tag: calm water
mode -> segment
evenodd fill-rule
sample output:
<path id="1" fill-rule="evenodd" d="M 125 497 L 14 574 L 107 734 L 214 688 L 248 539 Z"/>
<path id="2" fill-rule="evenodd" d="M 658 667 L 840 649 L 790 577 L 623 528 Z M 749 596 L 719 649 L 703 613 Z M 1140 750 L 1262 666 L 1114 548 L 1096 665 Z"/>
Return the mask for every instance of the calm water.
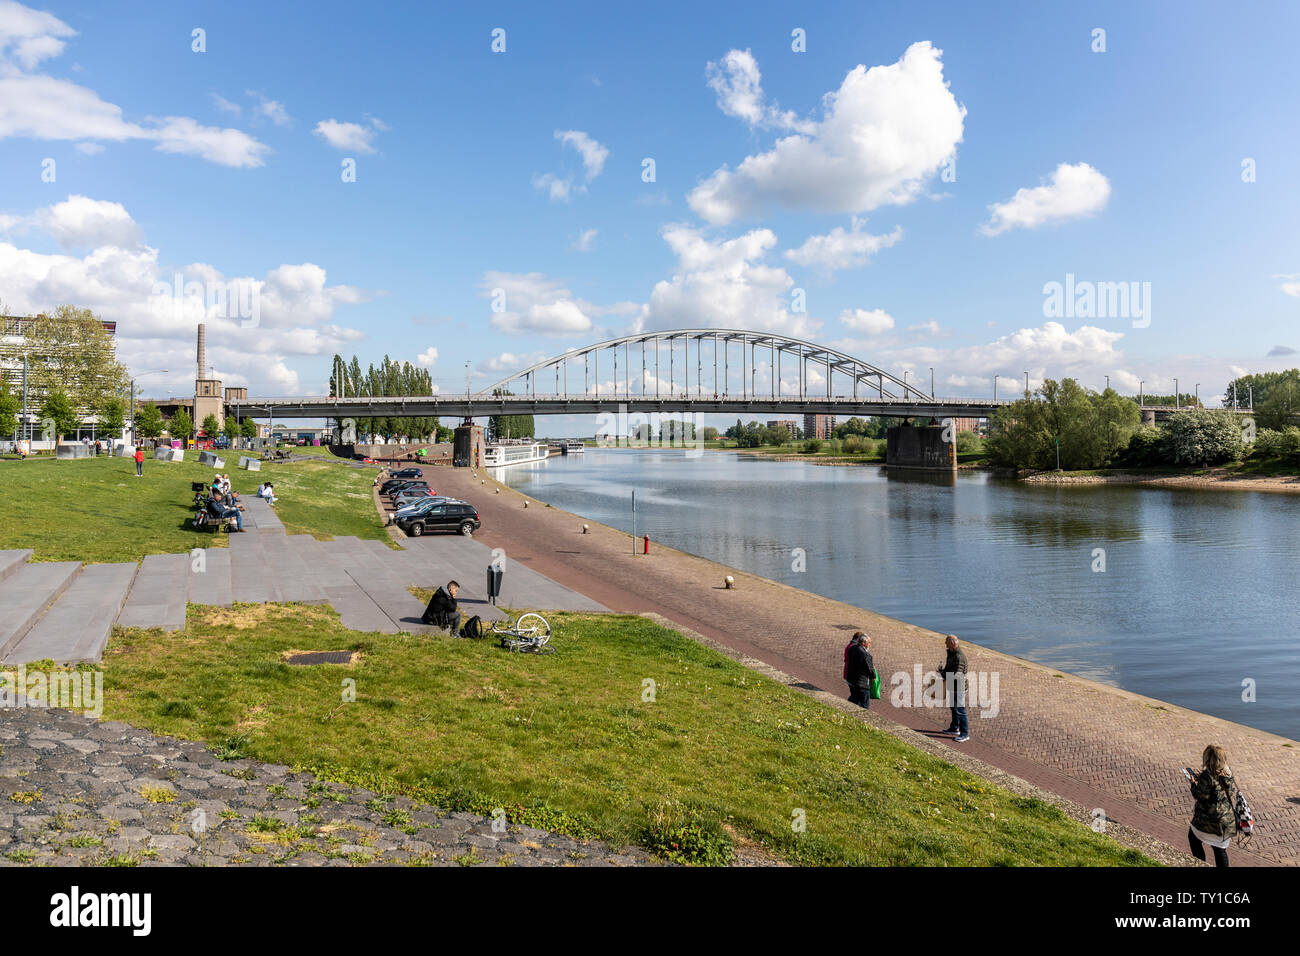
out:
<path id="1" fill-rule="evenodd" d="M 965 473 L 952 482 L 887 477 L 879 467 L 828 467 L 795 462 L 767 462 L 714 451 L 693 459 L 678 451 L 587 450 L 587 454 L 505 469 L 503 480 L 547 503 L 622 529 L 631 530 L 631 491 L 636 490 L 638 532 L 687 552 L 1079 675 L 1283 735 L 1300 739 L 1300 601 L 1296 589 L 1300 554 L 1300 499 L 1292 495 L 1220 491 L 1175 491 L 1117 486 L 1031 486 Z M 1244 678 L 1256 680 L 1256 703 L 1241 701 Z M 792 572 L 794 548 L 806 550 L 806 573 Z M 1092 571 L 1096 548 L 1105 549 L 1105 573 Z"/>

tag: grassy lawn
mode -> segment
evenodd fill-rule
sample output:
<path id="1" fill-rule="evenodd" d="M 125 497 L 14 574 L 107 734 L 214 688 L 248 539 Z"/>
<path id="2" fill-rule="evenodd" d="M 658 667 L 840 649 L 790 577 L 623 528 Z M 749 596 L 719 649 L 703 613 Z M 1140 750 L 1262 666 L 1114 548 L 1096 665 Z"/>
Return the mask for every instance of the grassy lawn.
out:
<path id="1" fill-rule="evenodd" d="M 133 459 L 104 457 L 76 460 L 37 459 L 0 464 L 0 549 L 32 548 L 35 560 L 78 560 L 92 563 L 137 560 L 147 554 L 184 552 L 196 547 L 225 546 L 225 535 L 193 531 L 191 481 L 210 482 L 214 471 L 198 464 L 192 451 L 184 462 L 170 463 L 146 459 L 144 479 L 136 479 Z M 252 496 L 261 480 L 272 480 L 281 499 L 275 508 L 289 533 L 313 532 L 319 536 L 346 535 L 387 540 L 369 495 L 373 473 L 328 462 L 264 463 L 261 472 L 236 471 L 237 457 L 230 457 L 226 469 L 237 493 Z"/>
<path id="2" fill-rule="evenodd" d="M 556 653 L 547 657 L 504 653 L 491 642 L 359 633 L 345 630 L 328 606 L 240 605 L 230 609 L 191 606 L 185 632 L 115 631 L 105 658 L 105 717 L 213 744 L 219 751 L 308 768 L 329 779 L 486 815 L 502 806 L 512 821 L 645 847 L 683 862 L 724 863 L 730 859 L 735 834 L 792 863 L 892 865 L 1148 865 L 1152 863 L 1036 800 L 1019 798 L 637 616 L 555 614 Z M 280 658 L 288 650 L 354 650 L 361 655 L 352 666 L 289 667 Z M 340 699 L 344 678 L 355 679 L 355 703 Z M 646 680 L 655 681 L 653 700 L 646 700 Z M 795 832 L 791 823 L 806 819 L 806 832 Z"/>

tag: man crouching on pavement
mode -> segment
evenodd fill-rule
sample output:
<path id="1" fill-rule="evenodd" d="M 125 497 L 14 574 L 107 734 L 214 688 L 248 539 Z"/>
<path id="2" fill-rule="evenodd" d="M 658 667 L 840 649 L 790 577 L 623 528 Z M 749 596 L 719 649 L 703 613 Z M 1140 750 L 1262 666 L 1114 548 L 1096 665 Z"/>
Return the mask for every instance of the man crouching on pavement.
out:
<path id="1" fill-rule="evenodd" d="M 453 580 L 435 592 L 429 602 L 422 617 L 422 622 L 427 625 L 447 628 L 451 636 L 457 636 L 460 628 L 461 614 L 458 609 L 456 599 L 459 589 L 459 583 Z"/>

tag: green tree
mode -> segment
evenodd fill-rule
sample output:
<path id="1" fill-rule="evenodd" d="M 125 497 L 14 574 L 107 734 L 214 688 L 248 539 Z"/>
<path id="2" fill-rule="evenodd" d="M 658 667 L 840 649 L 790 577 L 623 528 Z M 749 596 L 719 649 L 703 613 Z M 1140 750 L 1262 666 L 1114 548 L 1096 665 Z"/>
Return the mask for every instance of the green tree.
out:
<path id="1" fill-rule="evenodd" d="M 99 428 L 106 435 L 120 436 L 125 423 L 125 404 L 120 398 L 113 396 L 105 400 L 99 411 Z"/>
<path id="2" fill-rule="evenodd" d="M 51 316 L 39 315 L 25 332 L 29 361 L 29 383 L 38 395 L 56 391 L 63 393 L 74 407 L 85 415 L 97 410 L 109 396 L 121 390 L 127 381 L 125 369 L 117 362 L 112 338 L 91 310 L 64 305 L 57 308 Z"/>
<path id="3" fill-rule="evenodd" d="M 136 417 L 136 430 L 141 437 L 155 439 L 161 435 L 164 428 L 164 421 L 160 411 L 154 402 L 150 401 L 138 410 Z"/>
<path id="4" fill-rule="evenodd" d="M 202 425 L 202 431 L 207 438 L 213 438 L 221 431 L 216 414 L 209 413 L 204 419 Z"/>
<path id="5" fill-rule="evenodd" d="M 233 441 L 240 435 L 240 423 L 232 416 L 228 416 L 222 428 L 222 432 L 225 436 Z"/>
<path id="6" fill-rule="evenodd" d="M 16 436 L 19 428 L 19 413 L 21 409 L 21 400 L 11 389 L 7 380 L 0 379 L 0 436 Z"/>
<path id="7" fill-rule="evenodd" d="M 42 439 L 62 442 L 64 435 L 75 432 L 80 421 L 80 417 L 68 396 L 61 390 L 55 389 L 48 392 L 40 410 L 42 422 Z M 52 434 L 46 439 L 44 424 L 47 421 L 52 423 Z"/>
<path id="8" fill-rule="evenodd" d="M 998 410 L 992 423 L 991 436 L 984 445 L 989 456 L 996 464 L 1020 468 L 1048 469 L 1056 467 L 1058 458 L 1062 469 L 1071 470 L 1101 467 L 1118 457 L 1129 444 L 1130 436 L 1140 423 L 1140 413 L 1136 404 L 1121 397 L 1110 388 L 1102 393 L 1089 392 L 1071 378 L 1058 382 L 1048 379 L 1032 398 L 1019 400 Z"/>
<path id="9" fill-rule="evenodd" d="M 245 418 L 240 424 L 240 432 L 241 436 L 248 439 L 252 439 L 258 437 L 258 428 L 256 422 L 250 418 Z"/>
<path id="10" fill-rule="evenodd" d="M 1161 455 L 1167 463 L 1183 466 L 1213 465 L 1239 459 L 1243 453 L 1242 430 L 1236 415 L 1223 411 L 1191 411 L 1173 414 L 1162 424 Z"/>
<path id="11" fill-rule="evenodd" d="M 190 415 L 185 408 L 179 408 L 169 421 L 167 429 L 171 438 L 184 440 L 189 438 L 194 433 L 194 424 Z"/>

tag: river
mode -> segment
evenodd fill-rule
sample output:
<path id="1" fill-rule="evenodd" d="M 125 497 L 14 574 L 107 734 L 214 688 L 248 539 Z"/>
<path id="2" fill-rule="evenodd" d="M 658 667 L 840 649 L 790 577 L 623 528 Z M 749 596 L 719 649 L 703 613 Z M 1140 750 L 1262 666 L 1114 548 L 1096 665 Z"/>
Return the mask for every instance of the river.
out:
<path id="1" fill-rule="evenodd" d="M 636 491 L 638 533 L 690 553 L 1071 673 L 1289 737 L 1300 738 L 1300 655 L 1295 647 L 1300 628 L 1300 499 L 1289 494 L 1148 488 L 1125 485 L 1029 485 L 972 471 L 953 480 L 889 476 L 878 466 L 829 467 L 802 462 L 767 461 L 729 452 L 589 449 L 584 454 L 501 470 L 500 479 L 546 503 L 630 532 L 632 491 Z"/>

